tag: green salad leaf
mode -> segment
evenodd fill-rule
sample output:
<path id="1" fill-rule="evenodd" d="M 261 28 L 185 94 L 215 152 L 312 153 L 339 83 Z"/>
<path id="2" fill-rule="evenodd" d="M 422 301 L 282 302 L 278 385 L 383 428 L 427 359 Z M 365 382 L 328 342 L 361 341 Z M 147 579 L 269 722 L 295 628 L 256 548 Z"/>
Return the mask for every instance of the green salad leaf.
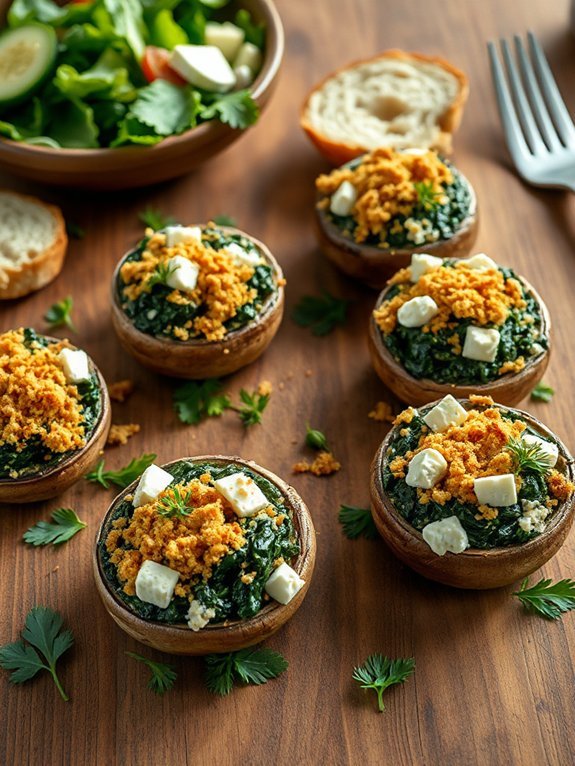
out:
<path id="1" fill-rule="evenodd" d="M 222 384 L 218 379 L 208 379 L 200 382 L 189 381 L 180 386 L 175 390 L 173 395 L 174 407 L 181 422 L 194 425 L 198 424 L 203 418 L 208 417 L 220 416 L 224 410 L 229 408 L 231 404 L 229 397 L 221 392 Z"/>
<path id="2" fill-rule="evenodd" d="M 150 44 L 170 50 L 174 49 L 176 45 L 189 44 L 190 40 L 186 32 L 175 20 L 172 12 L 169 8 L 164 8 L 155 15 L 150 25 Z"/>
<path id="3" fill-rule="evenodd" d="M 55 329 L 64 326 L 75 332 L 76 329 L 72 319 L 73 299 L 71 295 L 55 303 L 45 312 L 44 319 L 49 329 Z"/>
<path id="4" fill-rule="evenodd" d="M 108 22 L 111 26 L 112 30 L 120 37 L 126 40 L 138 61 L 142 58 L 145 48 L 146 27 L 144 23 L 142 6 L 139 0 L 102 0 L 103 7 L 108 13 Z"/>
<path id="5" fill-rule="evenodd" d="M 141 457 L 132 459 L 128 465 L 116 471 L 104 471 L 104 459 L 100 460 L 96 468 L 85 476 L 88 481 L 100 484 L 103 488 L 108 489 L 111 483 L 121 488 L 125 488 L 139 477 L 143 472 L 147 468 L 154 462 L 157 454 L 152 453 L 142 455 Z"/>
<path id="6" fill-rule="evenodd" d="M 245 41 L 251 43 L 262 50 L 265 42 L 265 24 L 257 24 L 253 22 L 250 12 L 245 9 L 239 9 L 236 14 L 234 21 L 237 26 L 244 30 L 245 36 Z"/>
<path id="7" fill-rule="evenodd" d="M 198 99 L 190 88 L 177 86 L 164 80 L 158 79 L 140 90 L 138 97 L 131 106 L 129 114 L 152 129 L 157 135 L 166 136 L 180 132 L 194 125 L 198 107 Z"/>
<path id="8" fill-rule="evenodd" d="M 95 148 L 99 146 L 98 138 L 99 130 L 95 122 L 93 109 L 81 100 L 63 100 L 53 111 L 49 131 L 50 135 L 59 146 L 67 148 Z"/>
<path id="9" fill-rule="evenodd" d="M 540 401 L 547 403 L 551 400 L 554 394 L 554 389 L 550 386 L 542 382 L 537 384 L 531 392 L 531 397 L 533 400 Z"/>
<path id="10" fill-rule="evenodd" d="M 208 105 L 203 107 L 200 112 L 202 119 L 210 120 L 217 116 L 220 121 L 229 125 L 235 129 L 245 129 L 257 121 L 259 114 L 259 108 L 248 90 L 241 90 L 232 93 L 220 95 L 212 100 L 212 97 L 209 98 Z"/>
<path id="11" fill-rule="evenodd" d="M 67 508 L 58 508 L 52 512 L 51 516 L 52 522 L 40 521 L 26 531 L 23 536 L 23 540 L 27 543 L 34 546 L 59 545 L 69 540 L 76 534 L 87 526 L 86 523 L 80 520 L 74 510 Z"/>

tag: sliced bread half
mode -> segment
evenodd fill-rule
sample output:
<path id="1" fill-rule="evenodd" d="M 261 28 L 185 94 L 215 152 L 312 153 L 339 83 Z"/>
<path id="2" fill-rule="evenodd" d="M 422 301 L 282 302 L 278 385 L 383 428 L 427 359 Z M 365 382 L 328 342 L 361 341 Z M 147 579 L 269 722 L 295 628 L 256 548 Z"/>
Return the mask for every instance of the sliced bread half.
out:
<path id="1" fill-rule="evenodd" d="M 59 208 L 32 197 L 5 190 L 0 190 L 0 299 L 10 299 L 22 297 L 43 287 L 55 278 L 62 268 L 67 246 L 67 237 L 64 219 Z"/>

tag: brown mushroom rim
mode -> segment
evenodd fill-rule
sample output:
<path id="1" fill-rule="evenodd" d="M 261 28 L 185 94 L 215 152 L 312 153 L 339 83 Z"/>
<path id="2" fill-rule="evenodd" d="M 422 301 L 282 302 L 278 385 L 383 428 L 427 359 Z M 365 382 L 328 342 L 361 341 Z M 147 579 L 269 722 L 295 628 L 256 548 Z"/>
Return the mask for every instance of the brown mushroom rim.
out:
<path id="1" fill-rule="evenodd" d="M 161 467 L 169 472 L 171 467 L 185 462 L 205 465 L 207 470 L 212 466 L 235 466 L 239 471 L 247 469 L 269 484 L 280 494 L 286 507 L 291 513 L 291 519 L 299 547 L 299 553 L 289 562 L 293 569 L 306 580 L 307 576 L 311 576 L 313 528 L 309 522 L 309 514 L 303 503 L 293 488 L 289 486 L 272 473 L 252 462 L 233 457 L 209 456 L 199 456 L 177 459 Z M 120 596 L 106 574 L 102 555 L 107 535 L 111 530 L 112 518 L 118 507 L 136 488 L 139 478 L 117 496 L 106 513 L 96 537 L 96 552 L 98 572 L 105 589 L 120 609 L 144 624 L 173 629 L 180 629 L 190 634 L 190 629 L 186 624 L 145 618 L 129 607 Z M 240 625 L 246 628 L 252 622 L 258 622 L 264 617 L 284 607 L 277 602 L 272 601 L 260 609 L 254 616 L 244 619 L 232 619 L 217 623 L 208 623 L 202 630 L 202 634 L 206 631 L 216 631 Z"/>

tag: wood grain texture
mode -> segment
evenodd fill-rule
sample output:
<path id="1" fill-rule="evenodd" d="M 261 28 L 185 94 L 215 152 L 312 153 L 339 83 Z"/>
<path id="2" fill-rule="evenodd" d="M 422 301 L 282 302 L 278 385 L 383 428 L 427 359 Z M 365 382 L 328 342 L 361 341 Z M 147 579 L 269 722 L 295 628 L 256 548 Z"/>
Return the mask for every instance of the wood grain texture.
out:
<path id="1" fill-rule="evenodd" d="M 426 581 L 396 560 L 381 541 L 347 541 L 336 522 L 339 503 L 369 505 L 369 465 L 387 428 L 366 418 L 375 401 L 391 397 L 370 367 L 366 329 L 376 295 L 344 279 L 318 252 L 313 231 L 314 176 L 328 168 L 297 126 L 300 105 L 311 85 L 340 64 L 395 46 L 447 57 L 470 75 L 470 98 L 455 142 L 455 161 L 476 188 L 482 216 L 477 248 L 517 269 L 538 289 L 552 313 L 555 349 L 545 380 L 559 392 L 550 404 L 522 403 L 574 449 L 575 367 L 573 352 L 575 257 L 575 199 L 569 193 L 535 190 L 521 183 L 511 167 L 498 120 L 484 42 L 532 28 L 543 44 L 572 114 L 575 110 L 572 85 L 575 52 L 568 26 L 568 0 L 483 0 L 318 0 L 307 4 L 279 0 L 287 35 L 287 57 L 276 95 L 258 126 L 235 146 L 191 176 L 163 186 L 131 193 L 81 196 L 2 179 L 3 185 L 35 193 L 63 206 L 68 218 L 85 226 L 87 238 L 72 242 L 61 277 L 37 295 L 0 307 L 0 329 L 31 323 L 41 329 L 46 306 L 70 293 L 75 297 L 78 340 L 110 381 L 131 377 L 139 386 L 130 401 L 113 407 L 114 423 L 140 422 L 143 430 L 124 447 L 107 450 L 109 467 L 118 467 L 145 451 L 155 451 L 162 463 L 184 454 L 225 453 L 255 460 L 294 485 L 310 509 L 318 535 L 315 579 L 298 614 L 266 645 L 285 654 L 291 666 L 281 678 L 262 687 L 239 689 L 223 700 L 208 694 L 203 684 L 201 659 L 175 659 L 179 677 L 175 689 L 161 699 L 146 690 L 147 670 L 124 655 L 127 649 L 169 661 L 125 636 L 105 613 L 92 582 L 91 557 L 94 534 L 113 494 L 82 482 L 51 503 L 2 509 L 0 644 L 15 640 L 29 607 L 43 603 L 61 611 L 76 636 L 76 645 L 62 664 L 62 679 L 72 701 L 61 702 L 48 676 L 10 688 L 6 672 L 0 673 L 0 763 L 15 766 L 268 765 L 346 764 L 563 766 L 575 762 L 575 618 L 572 613 L 556 624 L 525 615 L 508 588 L 467 594 Z M 171 407 L 172 382 L 141 369 L 118 345 L 111 326 L 108 299 L 114 263 L 142 235 L 136 212 L 155 205 L 188 223 L 226 212 L 243 228 L 266 243 L 279 260 L 288 281 L 286 317 L 274 342 L 260 359 L 225 382 L 231 394 L 270 379 L 276 388 L 261 426 L 244 431 L 233 412 L 194 428 L 181 425 Z M 416 673 L 404 686 L 388 690 L 384 715 L 351 680 L 352 667 L 373 652 L 416 659 Z M 324 288 L 353 300 L 347 325 L 326 338 L 315 338 L 287 318 L 298 299 Z M 74 507 L 90 527 L 59 550 L 30 550 L 20 542 L 25 529 L 59 505 Z M 307 453 L 302 444 L 305 419 L 327 433 L 344 468 L 328 479 L 291 475 L 291 465 Z M 540 572 L 555 579 L 574 575 L 575 535 Z"/>

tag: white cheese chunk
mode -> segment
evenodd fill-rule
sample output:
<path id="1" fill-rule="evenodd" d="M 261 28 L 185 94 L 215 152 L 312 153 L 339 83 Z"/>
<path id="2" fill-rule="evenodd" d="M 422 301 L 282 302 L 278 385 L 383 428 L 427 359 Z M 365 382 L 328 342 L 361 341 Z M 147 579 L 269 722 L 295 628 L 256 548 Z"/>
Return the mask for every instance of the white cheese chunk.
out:
<path id="1" fill-rule="evenodd" d="M 142 601 L 152 604 L 160 608 L 164 609 L 168 607 L 179 579 L 179 573 L 161 564 L 147 559 L 141 566 L 135 581 L 135 588 L 137 597 Z"/>
<path id="2" fill-rule="evenodd" d="M 341 216 L 347 216 L 350 214 L 357 199 L 357 191 L 351 182 L 347 181 L 343 181 L 331 197 L 330 202 L 330 210 L 334 215 Z"/>
<path id="3" fill-rule="evenodd" d="M 409 300 L 398 309 L 397 315 L 397 319 L 400 324 L 405 327 L 412 328 L 420 327 L 428 323 L 438 312 L 438 307 L 434 300 L 429 296 L 418 296 Z"/>
<path id="4" fill-rule="evenodd" d="M 542 461 L 551 468 L 556 465 L 558 458 L 558 445 L 554 443 L 535 436 L 528 433 L 524 433 L 521 438 L 524 443 L 530 446 L 537 446 L 543 454 L 542 457 Z"/>
<path id="5" fill-rule="evenodd" d="M 169 272 L 166 280 L 166 284 L 173 289 L 191 292 L 196 286 L 200 270 L 199 266 L 184 256 L 176 255 L 171 258 L 167 261 L 167 265 Z"/>
<path id="6" fill-rule="evenodd" d="M 232 89 L 235 85 L 236 80 L 234 72 L 220 49 L 214 46 L 188 45 L 177 45 L 172 52 L 170 59 L 170 66 L 188 82 L 195 86 L 209 91 L 226 92 Z"/>
<path id="7" fill-rule="evenodd" d="M 469 545 L 467 533 L 456 516 L 452 516 L 447 518 L 430 523 L 425 526 L 422 531 L 423 538 L 435 554 L 442 556 L 448 551 L 455 554 L 463 552 Z"/>
<path id="8" fill-rule="evenodd" d="M 264 588 L 268 595 L 283 605 L 288 604 L 301 589 L 304 586 L 305 582 L 297 573 L 294 569 L 284 562 L 274 570 L 265 584 Z"/>
<path id="9" fill-rule="evenodd" d="M 170 226 L 164 229 L 167 247 L 174 247 L 180 244 L 187 244 L 196 241 L 201 243 L 202 232 L 200 227 Z"/>
<path id="10" fill-rule="evenodd" d="M 470 268 L 476 270 L 498 270 L 498 266 L 496 262 L 484 253 L 479 253 L 463 261 Z"/>
<path id="11" fill-rule="evenodd" d="M 246 88 L 251 85 L 254 80 L 254 72 L 245 64 L 234 68 L 234 73 L 236 77 L 236 89 L 241 89 Z"/>
<path id="12" fill-rule="evenodd" d="M 407 485 L 413 487 L 418 487 L 426 489 L 432 488 L 445 474 L 447 470 L 447 462 L 441 453 L 432 448 L 426 448 L 414 456 L 409 463 L 407 475 L 405 479 Z"/>
<path id="13" fill-rule="evenodd" d="M 440 432 L 445 430 L 451 426 L 461 425 L 467 418 L 467 412 L 461 405 L 452 395 L 448 394 L 422 418 L 433 432 Z"/>
<path id="14" fill-rule="evenodd" d="M 143 473 L 136 488 L 132 502 L 134 507 L 145 505 L 153 501 L 173 480 L 173 476 L 165 470 L 152 463 Z"/>
<path id="15" fill-rule="evenodd" d="M 245 38 L 245 31 L 230 22 L 219 23 L 213 22 L 208 22 L 205 26 L 205 43 L 209 46 L 214 46 L 220 49 L 228 62 L 232 62 L 236 57 Z"/>
<path id="16" fill-rule="evenodd" d="M 262 262 L 262 258 L 258 252 L 253 250 L 246 250 L 236 243 L 233 242 L 226 246 L 224 252 L 231 254 L 236 262 L 242 265 L 246 265 L 254 268 Z"/>
<path id="17" fill-rule="evenodd" d="M 493 362 L 496 357 L 500 340 L 500 334 L 498 330 L 478 327 L 472 325 L 467 328 L 462 353 L 463 357 L 474 360 L 488 362 Z"/>
<path id="18" fill-rule="evenodd" d="M 58 355 L 66 380 L 70 383 L 80 383 L 89 380 L 90 376 L 89 360 L 87 354 L 82 350 L 74 350 L 67 348 L 63 348 Z"/>
<path id="19" fill-rule="evenodd" d="M 198 600 L 195 599 L 190 602 L 190 606 L 187 615 L 187 624 L 190 629 L 196 632 L 200 630 L 208 624 L 209 620 L 214 618 L 216 614 L 214 608 L 207 608 L 201 604 Z"/>
<path id="20" fill-rule="evenodd" d="M 474 479 L 474 491 L 478 501 L 482 505 L 487 505 L 493 507 L 504 507 L 512 505 L 517 502 L 517 493 L 514 473 L 483 477 Z"/>
<path id="21" fill-rule="evenodd" d="M 252 478 L 243 473 L 238 472 L 213 482 L 214 486 L 217 490 L 230 504 L 237 515 L 242 518 L 249 517 L 254 515 L 271 504 L 261 490 Z"/>
<path id="22" fill-rule="evenodd" d="M 411 258 L 410 271 L 410 276 L 411 282 L 416 283 L 424 273 L 437 269 L 443 264 L 443 259 L 439 257 L 424 253 L 414 253 Z"/>
<path id="23" fill-rule="evenodd" d="M 262 63 L 262 53 L 258 47 L 246 41 L 240 48 L 238 53 L 233 62 L 234 69 L 243 66 L 248 66 L 254 75 L 260 70 Z"/>
<path id="24" fill-rule="evenodd" d="M 535 501 L 521 500 L 523 515 L 519 518 L 518 523 L 521 529 L 528 533 L 534 531 L 541 534 L 544 531 L 546 526 L 545 521 L 551 510 Z"/>

